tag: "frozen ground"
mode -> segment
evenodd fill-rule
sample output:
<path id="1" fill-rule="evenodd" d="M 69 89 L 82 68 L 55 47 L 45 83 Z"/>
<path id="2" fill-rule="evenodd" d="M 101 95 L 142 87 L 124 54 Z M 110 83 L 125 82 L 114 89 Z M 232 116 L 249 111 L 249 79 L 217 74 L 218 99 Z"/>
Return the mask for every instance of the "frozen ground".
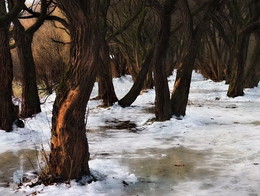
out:
<path id="1" fill-rule="evenodd" d="M 106 195 L 110 196 L 129 195 L 182 195 L 191 195 L 206 196 L 210 195 L 223 196 L 260 196 L 260 87 L 245 90 L 245 96 L 232 99 L 225 96 L 228 86 L 223 83 L 217 83 L 203 79 L 199 74 L 194 73 L 191 88 L 187 110 L 187 115 L 181 120 L 172 119 L 165 122 L 153 122 L 154 115 L 153 113 L 154 91 L 143 92 L 130 108 L 121 108 L 117 104 L 109 108 L 99 108 L 99 101 L 90 101 L 88 106 L 89 114 L 87 126 L 91 157 L 90 165 L 92 172 L 101 180 L 82 187 L 73 181 L 70 185 L 56 185 L 45 187 L 43 185 L 31 188 L 25 185 L 20 189 L 5 187 L 6 181 L 12 181 L 13 172 L 21 167 L 24 171 L 33 170 L 27 158 L 29 155 L 31 162 L 36 162 L 35 151 L 44 147 L 47 151 L 49 145 L 51 112 L 54 96 L 49 97 L 46 104 L 42 105 L 43 112 L 31 119 L 27 119 L 25 129 L 16 129 L 10 133 L 0 131 L 0 189 L 0 195 L 31 195 L 29 194 L 74 196 L 85 195 Z M 127 76 L 119 79 L 114 79 L 114 83 L 118 97 L 122 97 L 132 85 L 131 77 Z M 168 81 L 172 89 L 174 76 L 171 76 Z M 97 87 L 95 86 L 92 97 L 97 94 Z"/>

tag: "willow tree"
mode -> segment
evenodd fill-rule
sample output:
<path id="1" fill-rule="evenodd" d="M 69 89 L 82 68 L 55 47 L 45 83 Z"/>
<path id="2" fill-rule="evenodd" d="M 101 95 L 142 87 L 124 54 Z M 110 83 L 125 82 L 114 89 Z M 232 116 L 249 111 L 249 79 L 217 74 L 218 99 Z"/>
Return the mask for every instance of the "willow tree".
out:
<path id="1" fill-rule="evenodd" d="M 99 68 L 99 48 L 100 44 L 99 19 L 100 0 L 57 0 L 57 4 L 64 13 L 68 21 L 71 38 L 69 67 L 59 87 L 53 109 L 52 127 L 51 134 L 51 151 L 49 159 L 49 172 L 54 179 L 66 180 L 79 178 L 83 175 L 90 175 L 88 163 L 89 157 L 88 144 L 86 135 L 85 120 L 86 107 L 97 75 L 97 71 Z"/>
<path id="2" fill-rule="evenodd" d="M 13 121 L 17 118 L 17 114 L 15 113 L 12 101 L 12 90 L 13 70 L 13 66 L 11 58 L 9 43 L 9 38 L 8 33 L 10 24 L 13 19 L 17 17 L 21 10 L 22 5 L 24 4 L 24 0 L 16 0 L 15 4 L 8 14 L 6 8 L 5 0 L 0 0 L 0 128 L 9 132 L 12 128 Z"/>

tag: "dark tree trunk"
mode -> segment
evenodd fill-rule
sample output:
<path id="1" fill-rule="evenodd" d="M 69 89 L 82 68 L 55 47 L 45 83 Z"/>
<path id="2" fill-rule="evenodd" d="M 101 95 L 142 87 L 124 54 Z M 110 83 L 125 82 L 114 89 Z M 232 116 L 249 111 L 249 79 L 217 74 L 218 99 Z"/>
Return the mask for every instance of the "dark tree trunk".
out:
<path id="1" fill-rule="evenodd" d="M 153 70 L 154 74 L 155 90 L 156 97 L 155 98 L 155 111 L 156 119 L 160 121 L 167 120 L 171 118 L 170 95 L 167 77 L 166 68 L 166 62 L 167 50 L 169 43 L 171 32 L 170 33 L 171 27 L 171 15 L 174 7 L 175 1 L 166 0 L 164 6 L 158 10 L 160 21 L 160 29 L 156 43 L 152 61 Z"/>
<path id="2" fill-rule="evenodd" d="M 150 69 L 151 71 L 151 61 L 153 53 L 151 52 L 150 51 L 146 58 L 143 64 L 142 65 L 141 69 L 138 74 L 136 80 L 135 80 L 133 85 L 130 90 L 123 98 L 118 101 L 119 105 L 123 107 L 127 107 L 131 105 L 136 99 L 140 93 L 143 87 L 144 82 L 149 71 Z"/>
<path id="3" fill-rule="evenodd" d="M 244 83 L 244 67 L 245 59 L 243 58 L 244 56 L 244 52 L 245 40 L 240 39 L 238 38 L 237 42 L 233 50 L 233 54 L 232 73 L 228 91 L 227 94 L 227 96 L 232 97 L 243 96 L 244 94 L 243 90 L 244 88 L 243 81 Z"/>
<path id="4" fill-rule="evenodd" d="M 247 88 L 253 88 L 257 86 L 260 80 L 260 33 L 255 33 L 255 41 L 256 41 L 252 55 L 248 66 L 246 72 L 244 87 Z"/>
<path id="5" fill-rule="evenodd" d="M 44 22 L 47 13 L 47 9 L 49 2 L 47 5 L 47 0 L 41 0 L 41 11 L 39 16 L 34 24 L 25 31 L 24 27 L 21 24 L 17 18 L 13 21 L 15 25 L 15 35 L 14 35 L 16 43 L 18 54 L 19 59 L 21 64 L 22 72 L 22 85 L 23 83 L 22 92 L 22 110 L 20 115 L 25 118 L 30 117 L 37 113 L 41 112 L 40 103 L 37 86 L 36 80 L 36 76 L 35 65 L 32 53 L 32 42 L 34 33 L 39 29 Z"/>
<path id="6" fill-rule="evenodd" d="M 12 89 L 13 71 L 13 67 L 10 50 L 8 32 L 11 21 L 20 13 L 24 0 L 18 1 L 12 9 L 11 8 L 8 14 L 6 11 L 6 5 L 4 0 L 0 0 L 0 129 L 8 131 L 12 131 L 12 125 L 14 121 L 17 117 L 17 113 L 15 112 L 14 107 L 12 101 Z"/>
<path id="7" fill-rule="evenodd" d="M 153 77 L 152 70 L 149 70 L 149 71 L 146 76 L 143 86 L 142 90 L 143 89 L 144 90 L 149 89 L 153 89 L 154 85 L 154 81 Z"/>
<path id="8" fill-rule="evenodd" d="M 183 28 L 184 26 L 185 44 L 184 55 L 180 65 L 178 69 L 171 100 L 172 114 L 178 116 L 185 116 L 188 99 L 193 68 L 199 46 L 201 41 L 201 37 L 203 33 L 206 29 L 207 23 L 210 19 L 215 10 L 218 6 L 220 0 L 212 0 L 209 4 L 207 9 L 201 21 L 194 31 L 193 28 L 193 22 L 189 7 L 187 1 L 188 0 L 179 0 L 179 5 L 182 12 Z"/>
<path id="9" fill-rule="evenodd" d="M 98 84 L 99 86 L 99 93 L 98 97 L 103 100 L 103 106 L 110 106 L 118 100 L 116 96 L 112 79 L 112 75 L 110 65 L 109 48 L 107 44 L 106 40 L 103 40 L 100 50 L 100 68 L 98 72 L 99 78 Z"/>
<path id="10" fill-rule="evenodd" d="M 54 105 L 53 111 L 52 126 L 51 149 L 49 168 L 50 174 L 63 180 L 75 179 L 80 177 L 83 175 L 90 175 L 88 163 L 89 157 L 88 144 L 86 136 L 85 119 L 86 106 L 88 102 L 97 74 L 99 62 L 99 50 L 100 42 L 98 17 L 99 9 L 99 1 L 95 0 L 86 0 L 82 1 L 72 0 L 68 1 L 60 0 L 57 1 L 59 6 L 64 12 L 70 24 L 71 44 L 71 48 L 70 67 L 57 92 L 57 96 Z"/>
<path id="11" fill-rule="evenodd" d="M 173 115 L 180 116 L 184 116 L 185 114 L 188 98 L 191 80 L 192 72 L 194 64 L 199 43 L 196 43 L 196 41 L 194 37 L 193 26 L 193 22 L 189 6 L 188 5 L 187 0 L 179 0 L 178 4 L 181 10 L 182 16 L 184 36 L 184 50 L 182 59 L 178 69 L 175 82 L 171 100 L 172 112 Z"/>
<path id="12" fill-rule="evenodd" d="M 13 72 L 13 68 L 10 51 L 9 46 L 8 28 L 6 27 L 2 27 L 1 25 L 0 30 L 0 129 L 8 131 L 12 131 L 12 125 L 14 121 L 17 117 L 14 111 L 14 109 L 12 101 L 12 88 Z"/>
<path id="13" fill-rule="evenodd" d="M 32 53 L 32 37 L 30 34 L 26 33 L 24 28 L 18 21 L 15 22 L 15 37 L 18 55 L 20 62 L 20 63 L 22 70 L 22 104 L 20 116 L 24 118 L 31 117 L 35 114 L 41 112 L 40 104 L 40 100 L 38 94 L 38 90 L 36 80 L 36 76 L 35 65 Z"/>
<path id="14" fill-rule="evenodd" d="M 103 106 L 110 106 L 118 100 L 116 96 L 112 79 L 112 75 L 110 63 L 110 56 L 109 47 L 106 39 L 107 35 L 108 26 L 107 25 L 107 15 L 108 9 L 110 5 L 110 0 L 106 0 L 99 3 L 101 4 L 100 15 L 101 15 L 100 20 L 100 30 L 102 35 L 102 39 L 100 49 L 100 69 L 98 70 L 99 82 L 98 80 L 99 89 L 99 93 L 98 97 L 103 100 Z"/>

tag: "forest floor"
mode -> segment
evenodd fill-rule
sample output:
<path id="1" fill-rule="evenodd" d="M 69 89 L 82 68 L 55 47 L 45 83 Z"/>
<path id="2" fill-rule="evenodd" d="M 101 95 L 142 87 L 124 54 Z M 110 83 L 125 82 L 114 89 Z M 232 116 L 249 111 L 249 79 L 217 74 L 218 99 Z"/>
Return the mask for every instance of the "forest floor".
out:
<path id="1" fill-rule="evenodd" d="M 174 118 L 164 122 L 154 122 L 154 89 L 142 93 L 130 108 L 122 108 L 116 104 L 108 108 L 99 107 L 101 101 L 91 100 L 88 105 L 87 132 L 91 156 L 90 165 L 92 173 L 99 180 L 83 186 L 73 180 L 68 184 L 57 184 L 50 186 L 39 185 L 31 188 L 26 183 L 18 188 L 12 181 L 17 178 L 16 174 L 19 170 L 27 176 L 33 176 L 31 171 L 39 169 L 38 163 L 42 162 L 40 154 L 42 147 L 48 153 L 49 147 L 52 106 L 56 95 L 51 95 L 42 106 L 43 112 L 30 119 L 25 119 L 25 128 L 15 128 L 10 134 L 0 130 L 0 195 L 41 195 L 45 196 L 56 195 L 70 196 L 91 195 L 117 196 L 152 195 L 168 195 L 183 196 L 192 195 L 204 196 L 213 195 L 217 196 L 221 195 L 230 196 L 236 195 L 243 196 L 260 196 L 260 87 L 245 90 L 245 97 L 228 98 L 226 94 L 228 87 L 224 82 L 215 83 L 210 80 L 206 80 L 200 75 L 194 72 L 186 115 L 181 121 Z M 131 76 L 114 79 L 116 94 L 120 98 L 126 94 L 132 85 Z M 169 88 L 173 88 L 174 75 L 169 78 Z M 91 97 L 98 95 L 96 83 Z"/>

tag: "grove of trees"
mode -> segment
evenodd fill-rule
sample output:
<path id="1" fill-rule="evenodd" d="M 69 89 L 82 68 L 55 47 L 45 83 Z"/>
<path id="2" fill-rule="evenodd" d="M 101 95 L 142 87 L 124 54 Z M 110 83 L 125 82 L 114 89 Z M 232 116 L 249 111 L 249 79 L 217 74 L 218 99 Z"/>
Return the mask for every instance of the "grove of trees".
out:
<path id="1" fill-rule="evenodd" d="M 260 0 L 194 0 L 40 0 L 26 3 L 21 0 L 0 0 L 0 129 L 11 132 L 13 124 L 16 120 L 31 117 L 41 112 L 40 103 L 40 91 L 51 94 L 54 90 L 57 96 L 52 110 L 51 149 L 48 162 L 48 175 L 41 177 L 49 181 L 66 181 L 70 179 L 77 179 L 85 175 L 91 175 L 88 164 L 89 158 L 88 143 L 86 135 L 86 108 L 95 82 L 98 82 L 99 92 L 97 99 L 102 99 L 104 107 L 109 107 L 116 102 L 123 107 L 128 107 L 133 103 L 142 90 L 155 88 L 155 116 L 157 121 L 164 121 L 174 117 L 180 117 L 186 115 L 186 111 L 192 74 L 194 70 L 201 73 L 205 78 L 218 82 L 225 80 L 229 87 L 227 93 L 227 97 L 235 97 L 244 95 L 244 88 L 252 88 L 258 85 L 260 78 Z M 113 77 L 120 77 L 126 74 L 130 74 L 134 81 L 132 88 L 124 97 L 118 100 L 113 84 Z M 20 112 L 11 100 L 15 94 L 12 84 L 20 84 L 22 89 Z M 175 68 L 177 72 L 174 87 L 169 87 L 167 78 Z"/>

